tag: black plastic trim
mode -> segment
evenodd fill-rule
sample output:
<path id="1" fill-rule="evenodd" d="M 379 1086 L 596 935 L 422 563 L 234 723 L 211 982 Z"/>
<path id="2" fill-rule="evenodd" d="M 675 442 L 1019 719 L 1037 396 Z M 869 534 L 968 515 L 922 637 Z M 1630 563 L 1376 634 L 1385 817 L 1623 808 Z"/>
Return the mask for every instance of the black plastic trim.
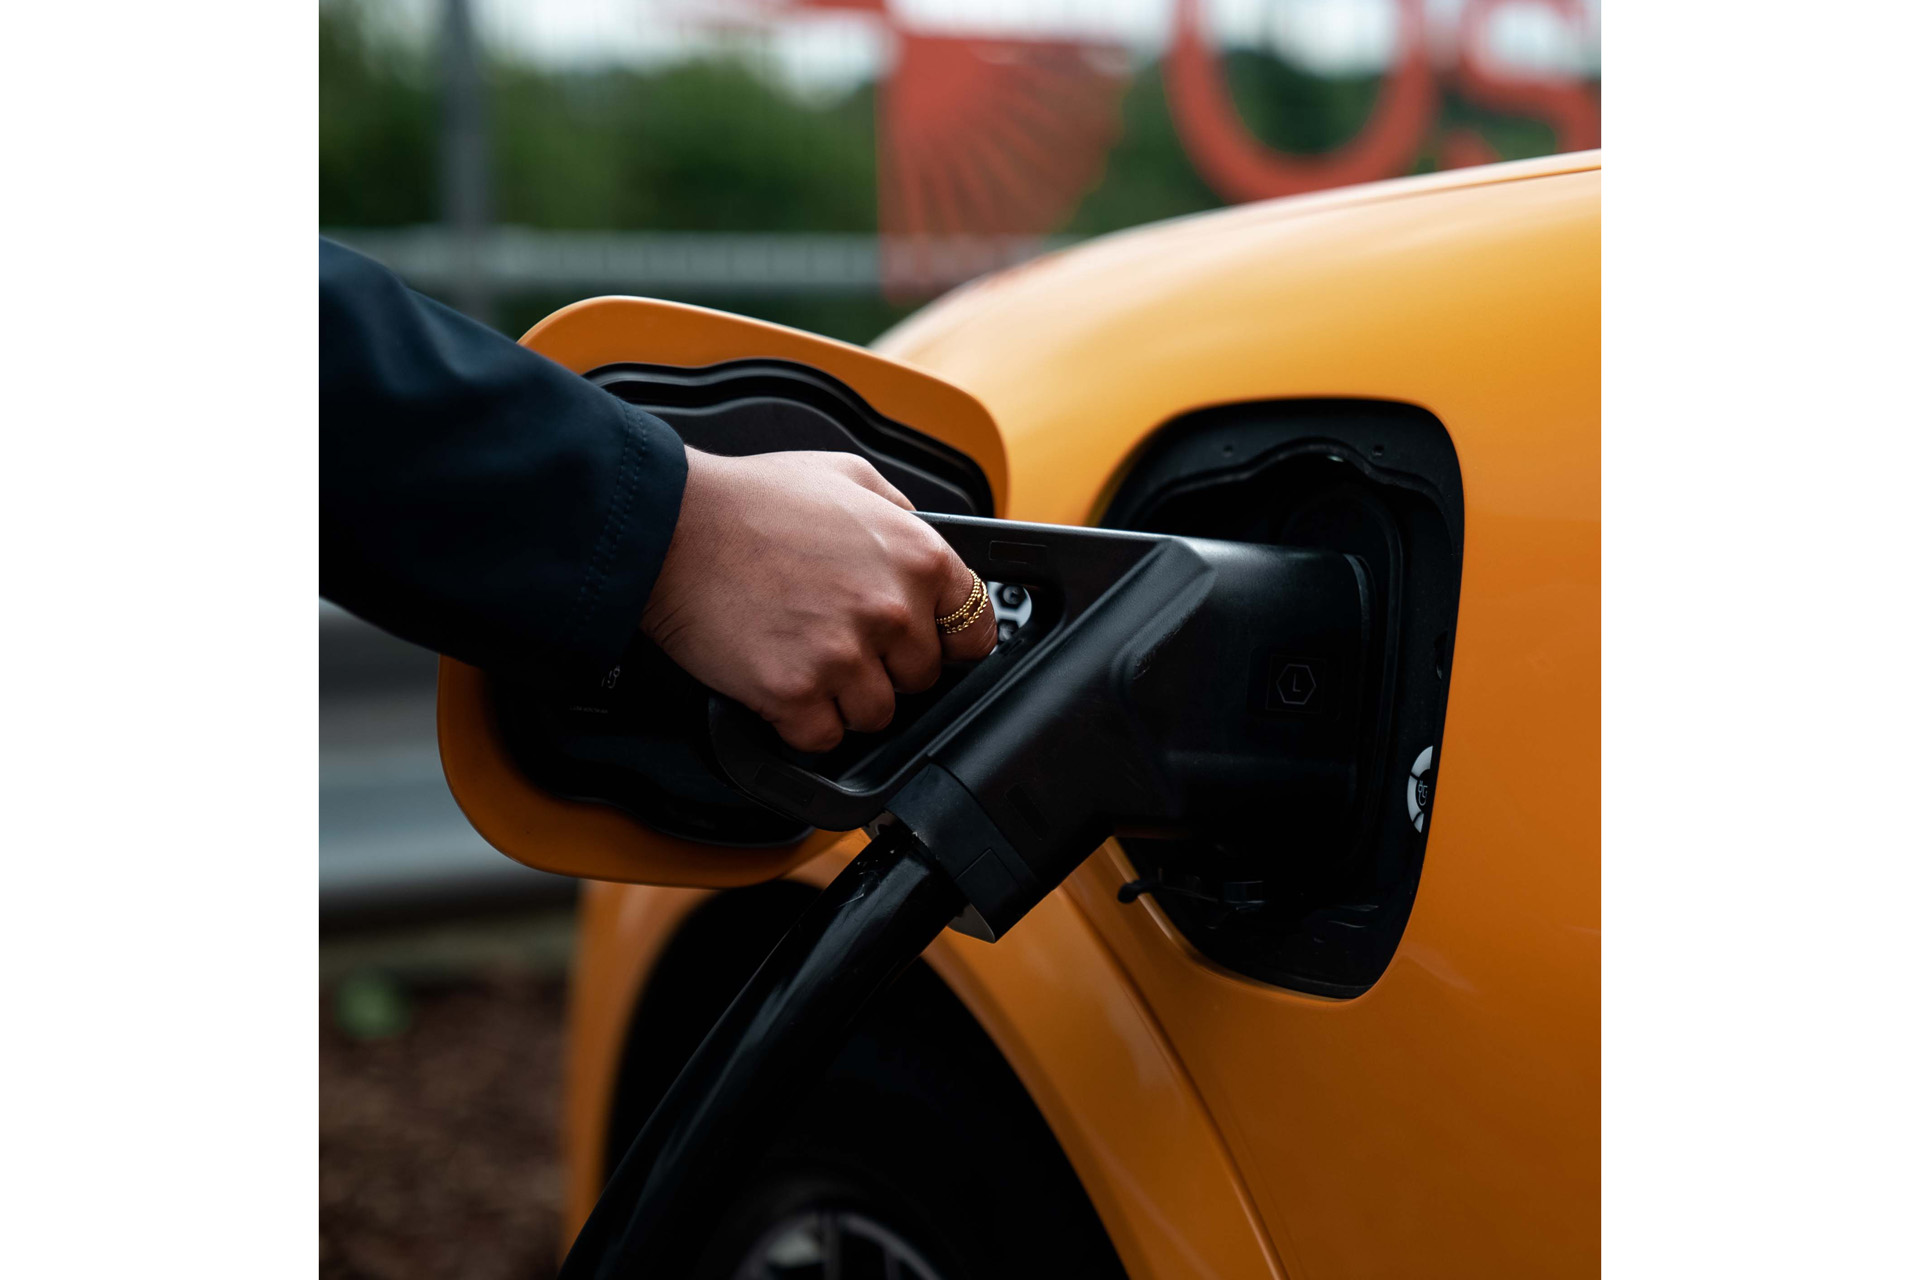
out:
<path id="1" fill-rule="evenodd" d="M 494 697 L 508 751 L 536 784 L 558 797 L 611 804 L 666 835 L 726 847 L 778 847 L 801 841 L 812 829 L 739 794 L 719 775 L 705 751 L 708 692 L 649 643 L 638 640 L 609 686 L 564 696 L 494 680 Z M 806 449 L 852 452 L 865 458 L 922 510 L 957 515 L 993 515 L 993 495 L 985 472 L 963 452 L 881 415 L 847 385 L 810 367 L 777 360 L 741 360 L 693 369 L 623 362 L 594 369 L 585 376 L 613 394 L 664 419 L 690 447 L 728 456 Z"/>
<path id="2" fill-rule="evenodd" d="M 1109 527 L 1344 551 L 1367 565 L 1378 618 L 1367 701 L 1379 709 L 1358 818 L 1341 842 L 1309 848 L 1291 842 L 1285 814 L 1275 813 L 1272 841 L 1240 847 L 1132 839 L 1121 842 L 1162 910 L 1203 955 L 1230 971 L 1290 989 L 1341 999 L 1360 995 L 1384 972 L 1404 931 L 1417 889 L 1432 817 L 1458 604 L 1466 517 L 1457 455 L 1443 424 L 1423 408 L 1387 401 L 1295 400 L 1217 406 L 1176 419 L 1157 432 L 1119 487 L 1101 522 Z M 1407 803 L 1409 770 L 1424 748 L 1430 749 L 1425 822 L 1415 830 Z"/>
<path id="3" fill-rule="evenodd" d="M 756 359 L 689 369 L 633 363 L 607 365 L 589 372 L 586 378 L 622 399 L 667 421 L 688 445 L 712 453 L 735 456 L 804 449 L 854 452 L 866 458 L 922 511 L 979 516 L 994 515 L 993 493 L 983 469 L 963 452 L 881 415 L 851 388 L 819 370 L 786 361 Z"/>

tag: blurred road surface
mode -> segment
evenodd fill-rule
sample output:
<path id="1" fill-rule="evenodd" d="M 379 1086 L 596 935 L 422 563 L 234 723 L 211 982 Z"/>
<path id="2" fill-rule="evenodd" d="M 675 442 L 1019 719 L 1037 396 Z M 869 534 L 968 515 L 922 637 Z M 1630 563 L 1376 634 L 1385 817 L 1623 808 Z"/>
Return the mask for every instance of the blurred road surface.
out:
<path id="1" fill-rule="evenodd" d="M 434 709 L 436 656 L 375 629 L 325 601 L 319 604 L 319 892 L 322 923 L 371 914 L 464 909 L 485 902 L 528 905 L 568 901 L 574 890 L 573 881 L 524 868 L 493 850 L 470 826 L 446 787 L 438 759 Z"/>

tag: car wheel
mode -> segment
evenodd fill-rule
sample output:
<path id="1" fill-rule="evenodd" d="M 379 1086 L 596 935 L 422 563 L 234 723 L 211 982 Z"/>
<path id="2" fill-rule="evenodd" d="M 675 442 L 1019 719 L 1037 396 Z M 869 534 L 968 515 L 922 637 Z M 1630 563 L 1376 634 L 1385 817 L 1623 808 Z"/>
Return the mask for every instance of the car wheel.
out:
<path id="1" fill-rule="evenodd" d="M 923 966 L 917 965 L 871 1008 L 828 1074 L 791 1115 L 770 1154 L 735 1200 L 696 1273 L 705 1280 L 1050 1280 L 1060 1276 L 1124 1280 L 1124 1271 L 1073 1169 L 1015 1075 L 958 1000 Z"/>
<path id="2" fill-rule="evenodd" d="M 880 1203 L 864 1189 L 850 1183 L 797 1173 L 767 1179 L 742 1199 L 725 1234 L 729 1244 L 707 1267 L 706 1274 L 734 1280 L 940 1280 L 952 1280 L 957 1266 L 919 1221 L 908 1222 L 897 1206 Z"/>

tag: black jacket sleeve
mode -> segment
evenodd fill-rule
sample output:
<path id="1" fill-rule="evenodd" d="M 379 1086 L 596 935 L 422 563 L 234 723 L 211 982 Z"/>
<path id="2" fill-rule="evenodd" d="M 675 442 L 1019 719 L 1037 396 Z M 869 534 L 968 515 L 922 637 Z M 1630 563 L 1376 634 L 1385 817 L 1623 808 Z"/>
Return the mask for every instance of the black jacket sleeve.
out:
<path id="1" fill-rule="evenodd" d="M 675 527 L 686 476 L 685 450 L 671 428 L 543 357 L 419 294 L 370 260 L 322 238 L 319 253 L 320 441 L 320 591 L 323 596 L 398 636 L 477 665 L 552 680 L 594 679 L 617 662 L 633 636 Z"/>

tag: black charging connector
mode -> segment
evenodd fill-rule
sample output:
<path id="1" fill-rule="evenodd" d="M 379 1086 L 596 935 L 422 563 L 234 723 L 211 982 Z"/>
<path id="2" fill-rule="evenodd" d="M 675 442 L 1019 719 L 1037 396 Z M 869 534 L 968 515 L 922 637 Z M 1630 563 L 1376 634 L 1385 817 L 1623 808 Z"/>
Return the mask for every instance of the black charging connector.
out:
<path id="1" fill-rule="evenodd" d="M 884 735 L 864 737 L 823 758 L 790 751 L 747 710 L 716 698 L 711 729 L 716 758 L 736 787 L 792 819 L 827 828 L 904 826 L 928 849 L 968 900 L 955 928 L 989 940 L 1002 935 L 1110 835 L 1234 839 L 1267 829 L 1279 811 L 1304 845 L 1346 827 L 1356 797 L 1369 720 L 1362 712 L 1371 611 L 1367 572 L 1357 559 L 1337 552 L 955 517 L 926 517 L 981 576 L 1019 585 L 1033 597 L 1033 618 L 1010 643 L 904 715 Z"/>

